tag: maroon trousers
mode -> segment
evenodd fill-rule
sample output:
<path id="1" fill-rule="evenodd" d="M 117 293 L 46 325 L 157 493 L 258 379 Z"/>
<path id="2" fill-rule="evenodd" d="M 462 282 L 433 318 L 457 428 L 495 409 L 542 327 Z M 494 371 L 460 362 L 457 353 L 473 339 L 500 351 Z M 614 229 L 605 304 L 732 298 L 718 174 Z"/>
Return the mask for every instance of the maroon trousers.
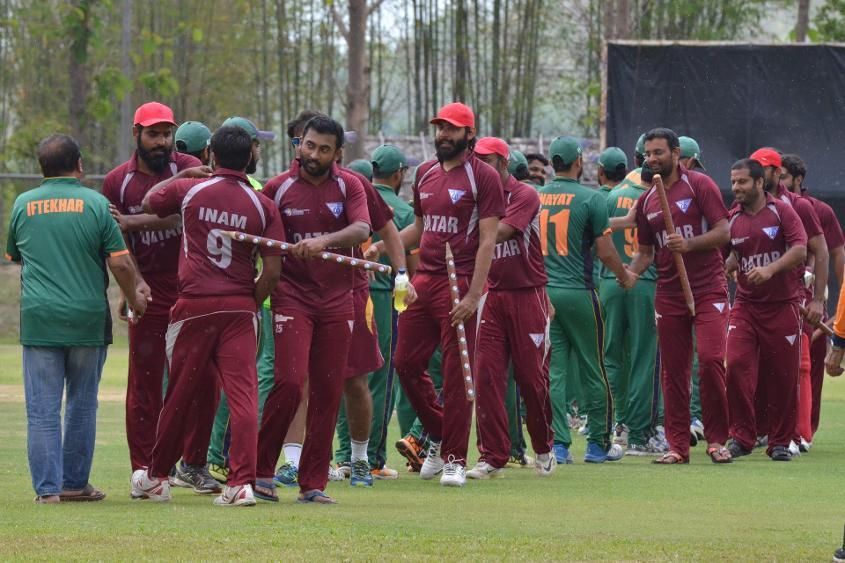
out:
<path id="1" fill-rule="evenodd" d="M 257 477 L 264 480 L 272 479 L 288 428 L 299 406 L 306 376 L 309 382 L 309 390 L 306 421 L 306 434 L 300 461 L 298 478 L 301 491 L 324 490 L 327 482 L 328 470 L 332 455 L 332 441 L 341 398 L 353 325 L 352 312 L 332 317 L 281 307 L 273 309 L 275 344 L 274 384 L 264 405 L 258 444 Z"/>
<path id="2" fill-rule="evenodd" d="M 754 304 L 737 301 L 730 315 L 727 343 L 727 392 L 729 407 L 731 437 L 747 450 L 754 448 L 758 432 L 755 417 L 755 391 L 766 406 L 769 452 L 776 446 L 787 446 L 793 437 L 796 423 L 797 390 L 801 349 L 801 329 L 797 303 Z"/>
<path id="3" fill-rule="evenodd" d="M 254 302 L 251 297 L 239 298 L 179 299 L 172 311 L 172 320 L 167 332 L 167 346 L 169 362 L 169 376 L 168 387 L 158 424 L 150 471 L 152 477 L 165 478 L 182 453 L 183 436 L 192 430 L 197 421 L 209 416 L 213 419 L 221 385 L 229 403 L 231 433 L 229 486 L 235 486 L 255 482 L 257 433 L 257 377 L 255 361 L 257 346 L 257 320 Z M 204 437 L 207 445 L 211 429 Z M 209 397 L 208 389 L 215 392 Z"/>
<path id="4" fill-rule="evenodd" d="M 126 398 L 125 421 L 132 470 L 149 467 L 156 435 L 155 430 L 162 406 L 163 384 L 166 363 L 165 338 L 170 317 L 157 312 L 152 315 L 145 315 L 135 324 L 129 324 L 129 365 Z M 183 460 L 190 465 L 205 465 L 214 414 L 209 417 L 195 418 L 184 436 Z M 205 400 L 216 395 L 216 382 L 198 392 L 206 392 Z"/>
<path id="5" fill-rule="evenodd" d="M 664 424 L 670 448 L 686 459 L 689 455 L 690 395 L 691 370 L 693 347 L 692 331 L 695 331 L 699 368 L 699 386 L 703 420 L 707 443 L 724 444 L 728 437 L 728 410 L 725 386 L 725 368 L 724 363 L 727 321 L 730 309 L 726 293 L 719 291 L 695 296 L 696 316 L 691 318 L 681 295 L 661 295 L 658 290 L 655 301 L 655 306 L 661 362 L 661 379 L 664 402 Z"/>
<path id="6" fill-rule="evenodd" d="M 824 362 L 827 352 L 827 346 L 828 340 L 826 336 L 822 335 L 810 343 L 810 358 L 811 362 L 810 375 L 812 390 L 811 427 L 812 431 L 811 436 L 805 438 L 812 442 L 812 436 L 818 430 L 820 418 L 820 411 L 821 401 L 825 372 Z"/>
<path id="7" fill-rule="evenodd" d="M 508 383 L 508 366 L 512 360 L 515 379 L 526 408 L 526 423 L 535 453 L 542 454 L 551 451 L 553 439 L 549 373 L 550 355 L 548 304 L 544 287 L 516 290 L 489 290 L 484 307 L 476 345 L 476 424 L 482 460 L 497 468 L 504 467 L 509 458 L 511 446 L 505 400 Z"/>
<path id="8" fill-rule="evenodd" d="M 456 331 L 448 317 L 453 305 L 451 300 L 447 276 L 417 273 L 412 280 L 419 298 L 399 316 L 397 344 L 395 355 L 395 367 L 404 391 L 427 433 L 436 441 L 442 439 L 441 456 L 447 462 L 450 458 L 459 463 L 466 463 L 472 413 L 472 403 L 466 397 Z M 443 383 L 442 387 L 443 405 L 439 404 L 434 386 L 426 371 L 430 359 L 438 344 L 441 346 Z M 473 315 L 465 324 L 466 335 L 471 366 L 474 360 L 477 320 L 477 315 Z M 470 279 L 460 276 L 457 281 L 462 296 L 466 294 Z M 483 297 L 478 311 L 483 310 Z"/>

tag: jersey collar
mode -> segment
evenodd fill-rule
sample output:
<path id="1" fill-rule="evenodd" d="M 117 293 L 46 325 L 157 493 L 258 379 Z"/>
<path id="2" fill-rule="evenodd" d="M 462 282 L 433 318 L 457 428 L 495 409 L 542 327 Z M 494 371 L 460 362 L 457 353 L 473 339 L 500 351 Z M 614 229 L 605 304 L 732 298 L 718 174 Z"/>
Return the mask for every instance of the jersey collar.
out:
<path id="1" fill-rule="evenodd" d="M 49 177 L 43 179 L 41 185 L 43 186 L 47 185 L 66 184 L 72 185 L 81 186 L 81 183 L 79 179 L 73 176 L 62 176 L 58 177 Z"/>
<path id="2" fill-rule="evenodd" d="M 232 169 L 221 167 L 219 167 L 214 169 L 213 176 L 220 176 L 233 177 L 238 179 L 249 184 L 249 180 L 244 172 Z"/>

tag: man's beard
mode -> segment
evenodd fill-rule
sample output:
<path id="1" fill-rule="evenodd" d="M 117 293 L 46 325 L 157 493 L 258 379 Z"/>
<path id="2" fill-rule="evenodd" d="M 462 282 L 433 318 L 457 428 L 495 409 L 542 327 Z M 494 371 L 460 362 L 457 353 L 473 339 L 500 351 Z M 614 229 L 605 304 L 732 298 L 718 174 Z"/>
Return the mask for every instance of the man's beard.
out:
<path id="1" fill-rule="evenodd" d="M 764 177 L 764 192 L 774 193 L 776 192 L 779 182 L 773 175 Z"/>
<path id="2" fill-rule="evenodd" d="M 446 160 L 450 160 L 456 158 L 467 149 L 469 142 L 465 134 L 464 138 L 451 144 L 453 142 L 445 140 L 435 141 L 436 155 L 438 160 L 442 162 Z"/>
<path id="3" fill-rule="evenodd" d="M 155 151 L 148 151 L 143 147 L 139 135 L 137 142 L 137 151 L 138 155 L 153 172 L 158 174 L 164 171 L 168 166 L 172 151 L 172 147 L 168 147 L 163 149 L 159 149 Z"/>
<path id="4" fill-rule="evenodd" d="M 250 160 L 246 167 L 245 172 L 247 174 L 253 174 L 256 172 L 257 168 L 257 161 L 254 156 L 255 155 L 251 155 Z"/>
<path id="5" fill-rule="evenodd" d="M 316 178 L 320 177 L 326 174 L 331 167 L 331 163 L 322 167 L 317 159 L 309 159 L 304 157 L 300 157 L 300 165 L 308 174 Z"/>
<path id="6" fill-rule="evenodd" d="M 545 177 L 541 176 L 531 176 L 530 179 L 536 184 L 542 186 L 545 184 Z"/>

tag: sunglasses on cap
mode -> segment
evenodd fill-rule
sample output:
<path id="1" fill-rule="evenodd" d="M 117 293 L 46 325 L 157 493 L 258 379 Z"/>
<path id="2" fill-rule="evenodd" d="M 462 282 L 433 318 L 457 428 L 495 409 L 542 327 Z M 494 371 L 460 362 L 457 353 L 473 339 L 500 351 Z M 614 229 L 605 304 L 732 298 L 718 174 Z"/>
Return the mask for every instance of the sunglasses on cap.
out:
<path id="1" fill-rule="evenodd" d="M 292 146 L 297 147 L 301 144 L 301 137 L 294 137 L 292 138 L 291 138 L 290 142 Z"/>

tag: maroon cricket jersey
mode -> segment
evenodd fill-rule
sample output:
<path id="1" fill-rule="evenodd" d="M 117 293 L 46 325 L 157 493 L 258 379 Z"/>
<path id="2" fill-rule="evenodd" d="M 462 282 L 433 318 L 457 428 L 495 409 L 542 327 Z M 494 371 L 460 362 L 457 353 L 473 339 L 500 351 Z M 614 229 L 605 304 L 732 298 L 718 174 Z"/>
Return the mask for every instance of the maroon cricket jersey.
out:
<path id="1" fill-rule="evenodd" d="M 193 156 L 181 153 L 172 152 L 169 166 L 159 175 L 148 175 L 138 169 L 137 164 L 138 156 L 136 152 L 128 161 L 113 169 L 106 175 L 103 185 L 103 194 L 123 215 L 143 214 L 142 201 L 145 195 L 153 186 L 187 168 L 201 166 L 201 162 Z M 180 250 L 181 234 L 177 228 L 163 231 L 138 231 L 127 233 L 131 250 L 141 274 L 145 276 L 160 273 L 176 273 L 178 269 L 178 258 Z"/>
<path id="2" fill-rule="evenodd" d="M 279 248 L 254 245 L 248 242 L 234 241 L 220 231 L 238 231 L 252 235 L 284 240 L 284 227 L 273 202 L 251 187 L 247 178 L 242 172 L 218 167 L 209 179 L 187 178 L 175 180 L 151 196 L 148 204 L 161 218 L 178 212 L 182 217 L 183 238 L 179 261 L 179 298 L 199 298 L 208 297 L 231 298 L 246 297 L 254 300 L 257 252 L 264 256 L 278 256 L 283 253 Z"/>
<path id="3" fill-rule="evenodd" d="M 464 276 L 472 276 L 479 240 L 479 220 L 491 217 L 501 218 L 504 214 L 504 198 L 500 177 L 495 170 L 472 154 L 468 152 L 463 163 L 447 172 L 436 160 L 425 162 L 418 167 L 413 190 L 415 215 L 423 220 L 423 231 L 420 242 L 420 260 L 416 271 L 446 275 L 445 244 L 449 242 L 455 259 L 456 274 Z"/>
<path id="4" fill-rule="evenodd" d="M 840 224 L 833 209 L 826 203 L 810 195 L 806 191 L 802 193 L 802 197 L 810 202 L 817 216 L 829 251 L 839 247 L 845 245 L 845 237 Z"/>
<path id="5" fill-rule="evenodd" d="M 802 293 L 802 285 L 797 274 L 803 270 L 802 266 L 790 271 L 780 272 L 763 284 L 757 285 L 748 282 L 747 275 L 753 268 L 767 266 L 782 257 L 790 247 L 807 245 L 806 233 L 796 212 L 791 206 L 766 193 L 766 206 L 753 215 L 746 212 L 740 207 L 731 210 L 729 222 L 731 233 L 730 248 L 737 258 L 738 270 L 737 279 L 738 283 L 736 297 L 737 301 L 749 302 L 758 304 L 792 302 L 798 303 Z"/>
<path id="6" fill-rule="evenodd" d="M 548 280 L 546 273 L 539 237 L 539 223 L 540 199 L 537 190 L 516 180 L 513 176 L 509 176 L 503 188 L 506 204 L 505 214 L 501 221 L 517 231 L 513 237 L 496 245 L 488 278 L 490 290 L 506 290 L 521 289 L 545 286 Z"/>
<path id="7" fill-rule="evenodd" d="M 265 185 L 263 193 L 273 199 L 283 218 L 286 238 L 291 244 L 339 231 L 356 222 L 360 221 L 370 225 L 365 189 L 357 177 L 334 164 L 325 181 L 317 187 L 299 176 L 298 164 L 286 172 L 272 179 Z M 354 271 L 350 268 L 318 259 L 307 260 L 286 256 L 280 281 L 272 295 L 273 307 L 288 307 L 309 311 L 326 311 L 334 313 L 352 312 L 351 292 L 353 287 Z M 326 249 L 331 252 L 352 256 L 352 247 Z"/>
<path id="8" fill-rule="evenodd" d="M 665 190 L 676 232 L 687 239 L 702 235 L 709 231 L 711 226 L 728 217 L 728 213 L 719 190 L 713 180 L 704 174 L 686 169 L 679 165 L 679 179 Z M 682 288 L 672 252 L 665 246 L 667 237 L 663 214 L 656 188 L 652 187 L 638 199 L 636 208 L 637 234 L 638 244 L 655 246 L 655 262 L 658 274 L 657 291 L 664 294 L 682 294 Z M 723 270 L 724 264 L 722 255 L 718 247 L 700 252 L 687 252 L 683 256 L 690 285 L 694 297 L 715 291 L 726 291 L 727 285 Z"/>

